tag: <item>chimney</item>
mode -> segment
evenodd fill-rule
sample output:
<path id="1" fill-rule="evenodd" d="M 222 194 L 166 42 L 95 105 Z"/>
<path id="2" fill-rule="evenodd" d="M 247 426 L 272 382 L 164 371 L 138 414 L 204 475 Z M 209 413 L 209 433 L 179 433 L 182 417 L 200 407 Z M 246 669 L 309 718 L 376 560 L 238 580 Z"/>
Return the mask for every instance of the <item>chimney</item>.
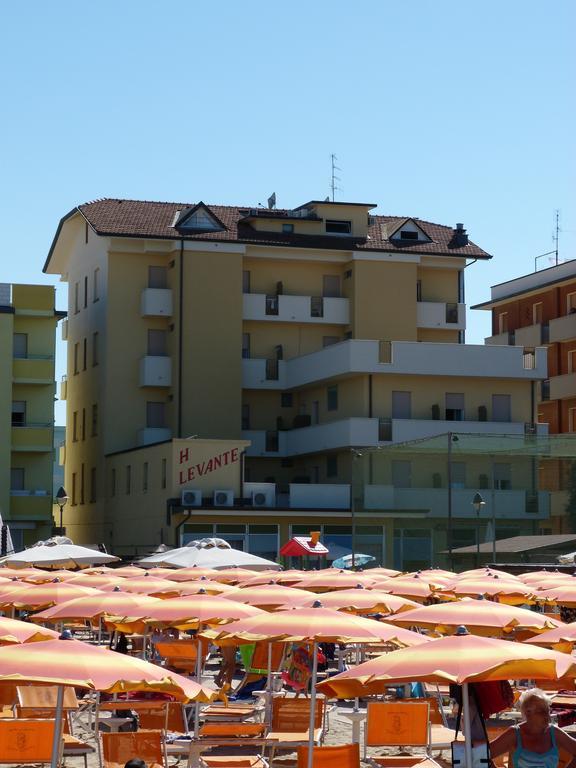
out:
<path id="1" fill-rule="evenodd" d="M 463 224 L 461 223 L 457 223 L 455 229 L 453 230 L 454 234 L 453 233 L 452 243 L 454 247 L 460 247 L 468 245 L 468 236 Z"/>
<path id="2" fill-rule="evenodd" d="M 321 531 L 311 531 L 310 534 L 310 547 L 315 547 L 318 545 Z"/>

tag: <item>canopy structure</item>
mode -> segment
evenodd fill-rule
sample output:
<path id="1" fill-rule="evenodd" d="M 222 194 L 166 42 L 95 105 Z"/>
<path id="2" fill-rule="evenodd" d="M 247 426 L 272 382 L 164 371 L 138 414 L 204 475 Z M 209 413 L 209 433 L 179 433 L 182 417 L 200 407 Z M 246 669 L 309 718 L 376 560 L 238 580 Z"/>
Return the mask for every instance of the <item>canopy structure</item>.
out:
<path id="1" fill-rule="evenodd" d="M 304 536 L 295 536 L 282 546 L 280 553 L 281 556 L 325 556 L 329 554 L 329 549 L 319 541 L 317 536 L 312 535 L 308 537 Z"/>
<path id="2" fill-rule="evenodd" d="M 35 565 L 46 568 L 55 566 L 63 568 L 72 568 L 118 561 L 121 558 L 86 547 L 75 545 L 68 539 L 62 541 L 62 536 L 59 542 L 58 538 L 39 543 L 23 551 L 15 553 L 6 558 L 5 562 L 9 566 L 22 566 Z"/>
<path id="3" fill-rule="evenodd" d="M 158 565 L 163 564 L 178 568 L 189 568 L 195 566 L 207 568 L 220 569 L 238 567 L 254 570 L 280 569 L 280 565 L 275 562 L 266 559 L 243 551 L 234 549 L 225 540 L 217 538 L 207 538 L 190 542 L 184 547 L 145 558 L 139 561 L 143 565 Z"/>

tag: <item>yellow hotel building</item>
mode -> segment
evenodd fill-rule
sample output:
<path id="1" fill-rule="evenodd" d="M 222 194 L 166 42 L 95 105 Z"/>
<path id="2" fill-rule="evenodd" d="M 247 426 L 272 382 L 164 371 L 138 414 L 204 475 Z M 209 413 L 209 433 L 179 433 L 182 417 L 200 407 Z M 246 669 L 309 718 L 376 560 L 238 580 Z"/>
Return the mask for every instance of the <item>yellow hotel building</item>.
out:
<path id="1" fill-rule="evenodd" d="M 77 541 L 101 541 L 120 554 L 137 554 L 163 541 L 170 544 L 215 534 L 255 553 L 273 558 L 289 536 L 318 529 L 330 545 L 349 552 L 353 527 L 356 550 L 372 552 L 381 562 L 408 565 L 428 563 L 446 544 L 445 465 L 434 469 L 385 456 L 387 445 L 452 431 L 523 434 L 534 426 L 534 384 L 546 376 L 545 350 L 465 345 L 464 267 L 490 255 L 470 241 L 462 224 L 453 228 L 415 219 L 373 215 L 373 204 L 312 201 L 289 210 L 105 199 L 76 207 L 60 221 L 44 270 L 69 282 L 69 318 L 63 329 L 68 342 L 65 486 L 71 501 L 65 511 L 67 531 Z M 452 467 L 453 515 L 467 533 L 454 539 L 460 545 L 476 534 L 470 502 L 483 468 Z M 511 526 L 532 531 L 521 492 L 510 512 Z M 519 488 L 523 482 L 520 471 L 509 483 Z"/>
<path id="2" fill-rule="evenodd" d="M 55 350 L 56 324 L 63 315 L 55 310 L 55 289 L 51 286 L 10 284 L 2 283 L 0 287 L 0 353 L 2 361 L 0 368 L 0 434 L 4 437 L 0 442 L 0 511 L 4 523 L 8 524 L 15 550 L 51 535 L 53 502 L 52 482 L 54 453 L 53 444 L 55 380 Z"/>

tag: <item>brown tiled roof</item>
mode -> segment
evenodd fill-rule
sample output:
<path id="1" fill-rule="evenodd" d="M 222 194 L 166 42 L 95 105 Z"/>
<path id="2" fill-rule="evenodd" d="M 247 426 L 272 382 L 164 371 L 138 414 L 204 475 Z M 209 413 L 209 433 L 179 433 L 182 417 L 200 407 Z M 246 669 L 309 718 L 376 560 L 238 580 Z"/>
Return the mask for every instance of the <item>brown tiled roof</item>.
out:
<path id="1" fill-rule="evenodd" d="M 492 258 L 489 254 L 471 242 L 464 246 L 456 246 L 453 241 L 454 231 L 451 227 L 440 225 L 414 218 L 415 223 L 430 237 L 431 242 L 388 240 L 388 234 L 394 231 L 408 217 L 382 216 L 373 216 L 367 238 L 340 237 L 327 235 L 303 235 L 257 231 L 247 222 L 241 222 L 251 207 L 209 205 L 205 206 L 227 227 L 222 231 L 195 234 L 176 230 L 173 226 L 176 213 L 195 205 L 190 203 L 174 203 L 112 199 L 106 198 L 81 205 L 77 208 L 99 235 L 174 239 L 182 237 L 187 240 L 236 242 L 278 246 L 348 250 L 404 251 L 417 254 L 451 255 L 470 258 L 485 259 Z M 282 211 L 276 211 L 281 217 Z"/>

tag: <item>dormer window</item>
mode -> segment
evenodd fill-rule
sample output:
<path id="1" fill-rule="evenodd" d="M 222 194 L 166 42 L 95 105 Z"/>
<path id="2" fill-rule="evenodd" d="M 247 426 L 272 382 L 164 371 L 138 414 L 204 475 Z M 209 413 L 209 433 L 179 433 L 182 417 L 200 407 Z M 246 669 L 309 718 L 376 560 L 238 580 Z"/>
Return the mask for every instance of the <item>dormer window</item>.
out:
<path id="1" fill-rule="evenodd" d="M 294 232 L 294 224 L 290 223 L 282 223 L 282 232 L 285 233 L 289 234 Z"/>
<path id="2" fill-rule="evenodd" d="M 397 224 L 395 228 L 389 233 L 389 239 L 393 242 L 401 242 L 407 245 L 411 243 L 423 243 L 430 242 L 431 239 L 422 226 L 413 219 L 405 219 Z"/>
<path id="3" fill-rule="evenodd" d="M 180 212 L 174 225 L 176 229 L 189 231 L 198 233 L 222 231 L 226 229 L 223 223 L 210 211 L 206 205 L 201 202 L 195 206 L 184 210 Z"/>
<path id="4" fill-rule="evenodd" d="M 401 229 L 400 235 L 400 239 L 405 240 L 417 240 L 419 239 L 419 235 L 418 231 L 402 230 Z"/>
<path id="5" fill-rule="evenodd" d="M 325 225 L 326 233 L 330 234 L 345 235 L 350 235 L 352 231 L 351 221 L 347 220 L 326 220 Z"/>

